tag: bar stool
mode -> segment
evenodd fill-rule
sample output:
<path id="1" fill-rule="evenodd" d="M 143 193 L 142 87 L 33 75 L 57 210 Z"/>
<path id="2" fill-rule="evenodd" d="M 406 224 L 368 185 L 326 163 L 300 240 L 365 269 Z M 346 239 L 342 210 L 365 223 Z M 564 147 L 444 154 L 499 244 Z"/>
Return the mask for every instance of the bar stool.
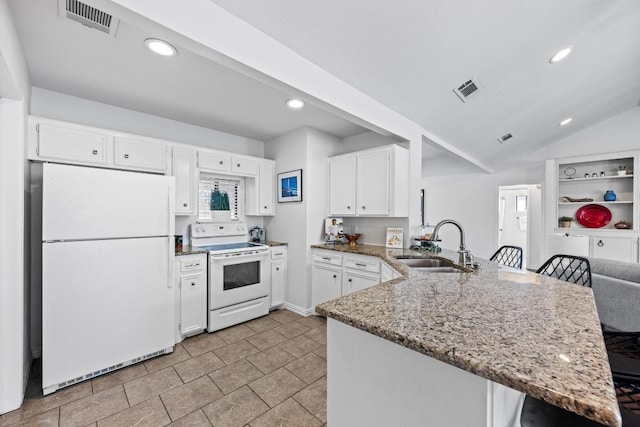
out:
<path id="1" fill-rule="evenodd" d="M 491 261 L 494 261 L 500 264 L 515 268 L 522 269 L 522 254 L 523 252 L 521 247 L 505 245 L 499 248 L 490 258 Z"/>
<path id="2" fill-rule="evenodd" d="M 623 376 L 614 374 L 613 379 L 614 385 L 623 423 L 623 427 L 640 427 L 640 378 Z"/>
<path id="3" fill-rule="evenodd" d="M 601 424 L 578 415 L 530 396 L 526 396 L 521 414 L 521 427 L 562 427 L 566 426 L 577 427 L 590 427 L 603 426 Z M 559 254 L 551 257 L 538 269 L 537 273 L 580 285 L 591 287 L 591 275 L 589 262 L 586 258 Z"/>
<path id="4" fill-rule="evenodd" d="M 589 262 L 586 258 L 576 256 L 559 254 L 551 257 L 537 270 L 537 273 L 553 277 L 562 280 L 584 286 L 591 287 L 591 271 Z"/>

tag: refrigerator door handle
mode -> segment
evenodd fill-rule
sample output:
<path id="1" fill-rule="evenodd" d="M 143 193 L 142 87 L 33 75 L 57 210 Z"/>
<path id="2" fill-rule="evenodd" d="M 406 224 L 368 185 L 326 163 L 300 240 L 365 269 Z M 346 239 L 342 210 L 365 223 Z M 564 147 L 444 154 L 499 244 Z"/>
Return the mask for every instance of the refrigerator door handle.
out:
<path id="1" fill-rule="evenodd" d="M 167 239 L 168 243 L 168 250 L 167 273 L 167 288 L 172 288 L 174 273 L 174 265 L 175 249 L 172 245 L 172 238 L 170 235 Z"/>

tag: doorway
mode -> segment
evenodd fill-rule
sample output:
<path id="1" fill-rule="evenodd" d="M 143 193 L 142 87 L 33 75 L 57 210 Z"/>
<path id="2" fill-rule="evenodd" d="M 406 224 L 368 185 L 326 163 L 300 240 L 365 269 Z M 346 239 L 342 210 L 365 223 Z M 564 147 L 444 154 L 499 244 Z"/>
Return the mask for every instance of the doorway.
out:
<path id="1" fill-rule="evenodd" d="M 541 222 L 542 218 L 541 195 L 541 185 L 520 185 L 499 186 L 498 191 L 498 247 L 505 245 L 518 246 L 523 249 L 523 269 L 530 268 L 537 268 L 540 264 Z"/>

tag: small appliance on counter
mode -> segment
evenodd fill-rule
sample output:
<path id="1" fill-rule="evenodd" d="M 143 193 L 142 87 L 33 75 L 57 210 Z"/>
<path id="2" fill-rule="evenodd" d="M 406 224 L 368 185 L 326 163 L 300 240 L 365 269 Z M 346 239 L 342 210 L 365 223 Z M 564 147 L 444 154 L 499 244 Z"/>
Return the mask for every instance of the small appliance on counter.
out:
<path id="1" fill-rule="evenodd" d="M 261 243 L 265 243 L 266 241 L 266 229 L 255 226 L 250 231 L 251 242 Z"/>

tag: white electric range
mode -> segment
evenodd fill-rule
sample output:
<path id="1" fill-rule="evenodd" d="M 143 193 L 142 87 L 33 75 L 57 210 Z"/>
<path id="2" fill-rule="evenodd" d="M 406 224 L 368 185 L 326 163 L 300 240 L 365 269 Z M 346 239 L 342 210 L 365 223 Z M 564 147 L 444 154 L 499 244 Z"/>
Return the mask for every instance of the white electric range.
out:
<path id="1" fill-rule="evenodd" d="M 193 248 L 208 251 L 209 257 L 208 282 L 208 331 L 212 332 L 268 314 L 270 297 L 269 268 L 269 247 L 263 244 L 248 242 L 248 230 L 246 224 L 239 222 L 226 222 L 224 223 L 200 223 L 191 225 L 191 244 Z"/>

